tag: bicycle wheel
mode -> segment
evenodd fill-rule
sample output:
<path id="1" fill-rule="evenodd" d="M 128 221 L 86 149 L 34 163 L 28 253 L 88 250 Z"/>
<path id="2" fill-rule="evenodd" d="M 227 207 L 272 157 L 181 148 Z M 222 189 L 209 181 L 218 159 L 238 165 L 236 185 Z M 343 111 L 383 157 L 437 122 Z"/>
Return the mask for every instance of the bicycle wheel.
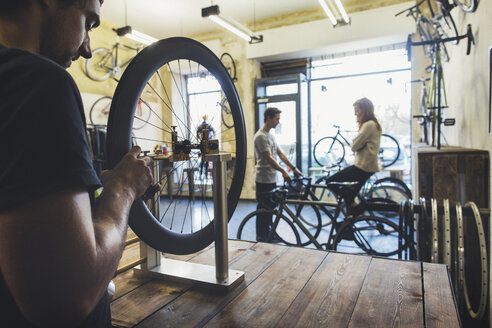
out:
<path id="1" fill-rule="evenodd" d="M 396 254 L 401 250 L 399 244 L 399 238 L 401 231 L 397 224 L 390 220 L 383 218 L 372 216 L 364 216 L 345 221 L 337 231 L 334 241 L 334 250 L 352 253 L 364 254 L 380 256 L 391 256 Z"/>
<path id="2" fill-rule="evenodd" d="M 276 217 L 274 210 L 269 210 L 261 209 L 253 212 L 249 214 L 243 219 L 238 228 L 237 235 L 237 239 L 243 240 L 256 241 L 256 222 L 258 214 L 265 214 L 272 215 L 274 224 L 277 218 L 278 220 L 277 226 L 275 227 L 275 231 L 280 239 L 284 244 L 289 245 L 295 246 L 300 245 L 301 241 L 299 234 L 292 222 L 282 214 L 280 216 Z"/>
<path id="3" fill-rule="evenodd" d="M 130 212 L 129 225 L 144 242 L 159 251 L 177 254 L 188 254 L 203 249 L 214 240 L 214 205 L 211 192 L 213 181 L 208 163 L 202 161 L 201 150 L 193 148 L 200 144 L 196 134 L 196 128 L 201 121 L 190 110 L 192 102 L 208 114 L 210 124 L 220 121 L 220 109 L 216 106 L 222 95 L 226 95 L 234 121 L 234 129 L 217 128 L 216 135 L 221 151 L 232 153 L 233 160 L 227 164 L 227 176 L 226 183 L 228 219 L 232 216 L 240 196 L 244 178 L 246 158 L 246 141 L 244 121 L 240 101 L 233 83 L 221 62 L 208 48 L 193 40 L 179 37 L 159 41 L 139 52 L 126 69 L 116 89 L 109 117 L 107 141 L 108 163 L 112 168 L 131 147 L 134 115 L 139 99 L 144 98 L 150 106 L 152 115 L 147 129 L 135 131 L 135 138 L 143 150 L 154 148 L 155 144 L 175 144 L 171 158 L 162 160 L 163 172 L 161 182 L 162 188 L 148 208 L 142 199 L 136 200 Z M 196 100 L 194 95 L 186 95 L 186 84 L 193 78 L 200 82 L 206 81 L 219 89 L 213 95 Z M 149 207 L 159 211 L 159 215 L 151 213 Z M 152 101 L 147 100 L 150 94 Z"/>
<path id="4" fill-rule="evenodd" d="M 226 97 L 223 97 L 219 105 L 221 109 L 221 118 L 223 123 L 226 128 L 232 128 L 234 127 L 234 123 L 231 111 Z"/>
<path id="5" fill-rule="evenodd" d="M 220 59 L 226 68 L 234 83 L 235 82 L 237 81 L 236 72 L 236 67 L 235 62 L 231 55 L 228 53 L 226 52 L 221 55 Z"/>
<path id="6" fill-rule="evenodd" d="M 403 201 L 406 201 L 412 198 L 403 190 L 399 187 L 388 185 L 379 185 L 372 188 L 367 195 L 367 199 L 387 199 L 399 204 Z"/>
<path id="7" fill-rule="evenodd" d="M 97 48 L 92 53 L 92 57 L 86 60 L 86 72 L 87 76 L 93 80 L 98 81 L 102 81 L 110 77 L 113 73 L 113 69 L 116 64 L 111 50 L 104 48 Z"/>
<path id="8" fill-rule="evenodd" d="M 150 118 L 151 114 L 152 108 L 147 102 L 140 98 L 138 101 L 137 108 L 134 115 L 134 120 L 135 118 L 133 125 L 133 129 L 136 130 L 143 128 L 148 122 Z"/>
<path id="9" fill-rule="evenodd" d="M 388 167 L 394 164 L 398 160 L 400 153 L 400 147 L 398 142 L 395 138 L 390 135 L 386 134 L 382 134 L 381 137 L 379 154 L 378 155 L 379 160 L 382 162 L 384 168 Z"/>
<path id="10" fill-rule="evenodd" d="M 99 98 L 95 101 L 91 108 L 89 112 L 89 120 L 92 125 L 107 125 L 112 98 L 112 97 L 107 96 Z"/>
<path id="11" fill-rule="evenodd" d="M 463 11 L 468 12 L 474 12 L 476 9 L 478 5 L 478 1 L 476 0 L 454 0 L 454 1 Z"/>
<path id="12" fill-rule="evenodd" d="M 395 187 L 401 189 L 408 197 L 410 200 L 412 197 L 412 193 L 411 191 L 405 183 L 401 180 L 397 178 L 391 177 L 384 177 L 386 178 L 379 179 L 377 180 L 373 183 L 371 188 L 367 194 L 365 195 L 370 195 L 371 190 L 372 189 L 378 186 L 386 186 Z"/>
<path id="13" fill-rule="evenodd" d="M 322 226 L 322 222 L 320 212 L 317 206 L 313 205 L 299 205 L 289 204 L 287 205 L 301 222 L 303 225 L 315 239 L 319 236 Z M 306 234 L 302 233 L 300 246 L 306 246 L 312 243 Z M 295 222 L 293 222 L 298 231 L 302 231 L 301 227 Z"/>
<path id="14" fill-rule="evenodd" d="M 317 142 L 314 147 L 313 151 L 313 155 L 315 160 L 320 166 L 329 167 L 333 167 L 339 165 L 343 161 L 345 154 L 345 149 L 343 145 L 339 140 L 332 137 L 324 137 Z"/>
<path id="15" fill-rule="evenodd" d="M 333 204 L 337 204 L 337 199 L 333 192 L 328 188 L 324 186 L 321 187 L 313 186 L 312 189 L 314 196 L 310 195 L 312 200 L 316 201 L 317 200 Z M 336 206 L 320 206 L 319 208 L 322 215 L 322 227 L 328 226 L 339 216 L 340 212 L 340 207 Z M 326 179 L 327 178 L 323 177 L 316 180 L 315 185 L 326 185 Z"/>

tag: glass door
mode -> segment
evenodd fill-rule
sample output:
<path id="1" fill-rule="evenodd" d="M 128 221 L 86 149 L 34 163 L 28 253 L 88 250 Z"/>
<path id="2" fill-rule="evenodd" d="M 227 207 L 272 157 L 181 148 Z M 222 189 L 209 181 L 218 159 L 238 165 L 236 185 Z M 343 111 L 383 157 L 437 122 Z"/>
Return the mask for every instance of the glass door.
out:
<path id="1" fill-rule="evenodd" d="M 262 127 L 264 122 L 264 112 L 267 107 L 275 107 L 281 110 L 280 123 L 271 133 L 273 133 L 280 148 L 293 164 L 297 166 L 302 171 L 307 170 L 308 165 L 303 159 L 302 153 L 303 135 L 303 131 L 307 131 L 307 120 L 304 119 L 302 113 L 301 90 L 305 90 L 305 80 L 304 75 L 300 74 L 283 77 L 269 78 L 260 79 L 255 81 L 256 87 L 256 115 L 255 120 L 256 131 Z M 286 169 L 286 165 L 280 161 L 279 164 Z"/>

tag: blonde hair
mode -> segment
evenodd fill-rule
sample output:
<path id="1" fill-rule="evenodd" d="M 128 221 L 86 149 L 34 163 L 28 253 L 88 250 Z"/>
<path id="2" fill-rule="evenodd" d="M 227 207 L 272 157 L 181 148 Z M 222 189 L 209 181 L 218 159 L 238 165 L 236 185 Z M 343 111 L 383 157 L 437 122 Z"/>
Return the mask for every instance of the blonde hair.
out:
<path id="1" fill-rule="evenodd" d="M 367 98 L 364 97 L 354 102 L 353 106 L 357 108 L 361 113 L 362 114 L 362 118 L 360 122 L 359 123 L 359 130 L 363 123 L 364 123 L 368 121 L 373 120 L 376 124 L 378 130 L 382 132 L 382 129 L 374 113 L 374 106 L 372 102 L 372 101 Z"/>

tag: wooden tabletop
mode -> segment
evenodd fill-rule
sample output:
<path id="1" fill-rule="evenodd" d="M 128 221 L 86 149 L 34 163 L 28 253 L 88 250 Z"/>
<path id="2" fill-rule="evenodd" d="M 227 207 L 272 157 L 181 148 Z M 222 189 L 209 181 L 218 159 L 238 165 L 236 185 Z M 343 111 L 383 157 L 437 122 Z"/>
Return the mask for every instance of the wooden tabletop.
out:
<path id="1" fill-rule="evenodd" d="M 113 324 L 117 327 L 242 327 L 440 327 L 451 328 L 460 326 L 446 265 L 393 260 L 269 244 L 230 240 L 229 245 L 230 269 L 245 271 L 245 280 L 239 286 L 225 293 L 207 289 L 187 283 L 180 283 L 137 276 L 131 269 L 115 277 L 116 292 L 112 302 Z M 186 256 L 165 256 L 170 258 L 210 265 L 214 265 L 214 250 L 211 246 L 200 252 Z"/>

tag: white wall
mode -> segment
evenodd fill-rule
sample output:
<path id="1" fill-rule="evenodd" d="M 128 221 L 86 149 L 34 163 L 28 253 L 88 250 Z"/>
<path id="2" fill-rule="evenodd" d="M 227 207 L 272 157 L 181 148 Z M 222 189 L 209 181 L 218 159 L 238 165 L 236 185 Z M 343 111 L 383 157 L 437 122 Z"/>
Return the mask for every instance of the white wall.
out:
<path id="1" fill-rule="evenodd" d="M 415 32 L 415 23 L 412 19 L 401 15 L 395 18 L 395 14 L 414 5 L 414 0 L 400 4 L 351 14 L 351 24 L 334 28 L 328 19 L 320 20 L 261 31 L 257 33 L 263 35 L 263 42 L 246 46 L 246 58 L 264 61 L 269 61 L 281 59 L 305 57 L 333 53 L 337 53 L 349 50 L 360 49 L 406 41 L 408 34 Z"/>

